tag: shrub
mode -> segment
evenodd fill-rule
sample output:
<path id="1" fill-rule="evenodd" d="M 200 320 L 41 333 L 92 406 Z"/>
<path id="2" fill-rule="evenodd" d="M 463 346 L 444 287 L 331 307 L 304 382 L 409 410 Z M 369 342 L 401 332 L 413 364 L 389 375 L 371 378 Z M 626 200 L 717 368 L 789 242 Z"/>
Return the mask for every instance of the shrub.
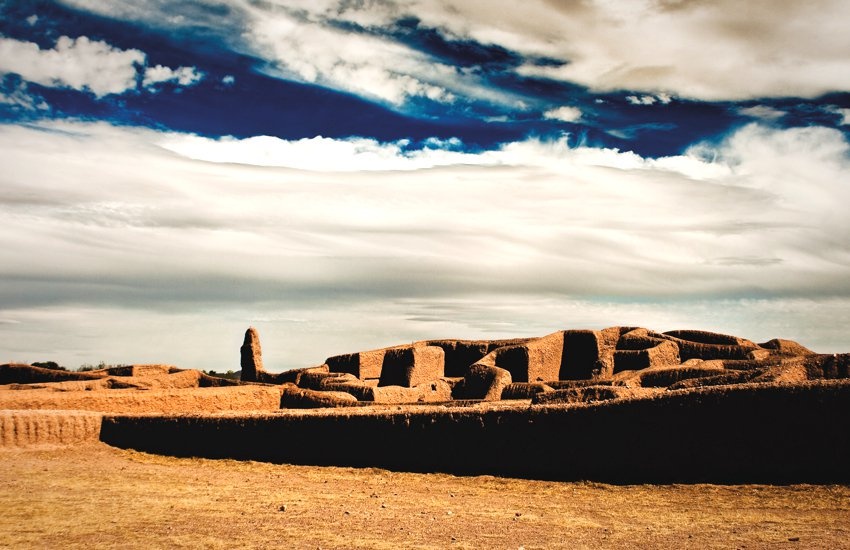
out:
<path id="1" fill-rule="evenodd" d="M 52 370 L 56 370 L 67 371 L 68 369 L 64 367 L 53 361 L 46 361 L 44 362 L 36 362 L 32 363 L 32 366 L 44 368 Z"/>

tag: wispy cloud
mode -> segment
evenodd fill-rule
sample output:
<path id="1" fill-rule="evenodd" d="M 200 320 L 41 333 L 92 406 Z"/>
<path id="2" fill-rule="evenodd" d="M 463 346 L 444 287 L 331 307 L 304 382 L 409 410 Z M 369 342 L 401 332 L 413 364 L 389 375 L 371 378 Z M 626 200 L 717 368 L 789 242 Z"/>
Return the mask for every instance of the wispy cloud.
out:
<path id="1" fill-rule="evenodd" d="M 844 108 L 832 106 L 829 111 L 836 114 L 840 116 L 841 119 L 839 123 L 841 125 L 850 125 L 850 108 Z"/>
<path id="2" fill-rule="evenodd" d="M 739 113 L 746 116 L 758 119 L 769 120 L 776 120 L 786 115 L 786 112 L 769 106 L 761 105 L 756 105 L 754 106 L 741 108 L 737 109 Z"/>
<path id="3" fill-rule="evenodd" d="M 743 14 L 731 0 L 714 0 L 706 2 L 582 2 L 554 3 L 541 0 L 516 4 L 453 2 L 454 13 L 428 2 L 422 20 L 486 42 L 496 42 L 523 53 L 549 56 L 569 62 L 560 66 L 537 66 L 529 64 L 520 69 L 520 73 L 580 83 L 598 91 L 627 90 L 670 93 L 679 97 L 713 101 L 792 96 L 815 97 L 830 91 L 850 91 L 850 60 L 840 52 L 850 49 L 850 38 L 838 22 L 850 16 L 850 5 L 840 0 L 822 0 L 808 5 L 764 0 L 751 1 Z"/>
<path id="4" fill-rule="evenodd" d="M 0 106 L 3 106 L 13 111 L 34 112 L 41 112 L 49 110 L 49 105 L 41 98 L 31 93 L 26 83 L 7 74 L 6 78 L 0 79 Z"/>
<path id="5" fill-rule="evenodd" d="M 380 2 L 321 1 L 251 2 L 244 0 L 204 1 L 174 8 L 171 17 L 161 17 L 159 1 L 147 0 L 130 4 L 115 1 L 63 0 L 69 4 L 113 17 L 129 19 L 164 28 L 219 33 L 222 41 L 267 61 L 266 70 L 282 77 L 331 87 L 397 106 L 416 98 L 449 103 L 462 99 L 493 101 L 525 110 L 529 102 L 514 90 L 484 80 L 474 67 L 459 67 L 406 42 L 397 31 L 399 22 L 413 20 L 423 32 L 472 47 L 502 49 L 520 63 L 504 67 L 502 77 L 510 73 L 580 85 L 597 92 L 632 91 L 629 100 L 638 104 L 667 103 L 674 97 L 712 101 L 783 97 L 816 97 L 832 91 L 850 91 L 850 38 L 840 22 L 850 17 L 850 5 L 841 0 L 818 0 L 814 5 L 762 0 L 751 1 L 743 14 L 732 0 L 713 0 L 706 2 L 659 2 L 644 0 L 629 3 L 528 1 L 519 5 L 505 0 L 484 3 L 455 0 L 387 0 Z"/>

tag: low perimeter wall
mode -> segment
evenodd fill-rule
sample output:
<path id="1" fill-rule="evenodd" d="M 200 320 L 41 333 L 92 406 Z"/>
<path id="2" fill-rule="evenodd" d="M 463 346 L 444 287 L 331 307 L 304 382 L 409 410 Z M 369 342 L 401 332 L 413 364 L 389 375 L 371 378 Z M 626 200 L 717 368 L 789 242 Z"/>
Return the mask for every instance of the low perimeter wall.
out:
<path id="1" fill-rule="evenodd" d="M 105 416 L 100 438 L 110 445 L 178 456 L 222 457 L 303 464 L 379 467 L 411 471 L 487 474 L 554 480 L 594 480 L 621 483 L 711 482 L 718 483 L 850 483 L 850 382 L 824 381 L 792 386 L 763 386 L 720 387 L 688 392 L 670 392 L 654 399 L 605 403 L 592 406 L 542 406 L 487 410 L 426 408 L 404 412 L 358 410 L 317 414 L 288 412 L 251 416 Z"/>
<path id="2" fill-rule="evenodd" d="M 0 410 L 0 450 L 12 448 L 46 446 L 66 446 L 97 442 L 100 434 L 102 414 L 88 411 L 6 410 Z"/>

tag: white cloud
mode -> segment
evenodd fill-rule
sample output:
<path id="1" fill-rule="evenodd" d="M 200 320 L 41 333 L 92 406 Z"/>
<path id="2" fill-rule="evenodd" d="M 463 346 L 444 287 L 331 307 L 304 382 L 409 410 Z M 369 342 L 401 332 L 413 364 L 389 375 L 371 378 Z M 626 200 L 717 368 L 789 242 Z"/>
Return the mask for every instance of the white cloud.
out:
<path id="1" fill-rule="evenodd" d="M 0 234 L 0 317 L 22 321 L 14 341 L 30 350 L 56 345 L 75 358 L 89 333 L 104 334 L 147 326 L 134 340 L 118 335 L 114 361 L 191 359 L 221 369 L 220 358 L 239 346 L 241 333 L 255 315 L 307 320 L 268 328 L 277 342 L 269 348 L 299 349 L 295 367 L 333 353 L 435 336 L 535 334 L 580 325 L 626 322 L 675 329 L 685 323 L 757 338 L 816 334 L 809 322 L 818 322 L 821 346 L 838 346 L 825 311 L 837 319 L 850 317 L 850 222 L 838 205 L 850 203 L 850 147 L 841 132 L 824 128 L 778 130 L 752 124 L 737 131 L 719 144 L 695 146 L 685 155 L 650 160 L 630 152 L 569 147 L 564 140 L 516 142 L 480 155 L 457 152 L 457 145 L 407 152 L 401 145 L 329 138 L 287 142 L 270 138 L 214 140 L 148 130 L 56 121 L 38 128 L 0 126 L 0 212 L 8 229 Z M 146 342 L 160 340 L 157 334 L 185 334 L 154 359 Z M 757 303 L 717 303 L 718 297 L 753 296 Z M 102 321 L 81 325 L 75 321 L 91 312 Z M 773 311 L 766 326 L 755 312 Z M 222 343 L 230 330 L 236 345 Z"/>
<path id="2" fill-rule="evenodd" d="M 570 106 L 562 106 L 545 112 L 544 113 L 544 118 L 558 120 L 566 122 L 576 122 L 582 118 L 582 112 L 579 108 Z"/>
<path id="3" fill-rule="evenodd" d="M 225 75 L 221 80 L 222 84 L 227 85 L 225 86 L 230 86 L 234 84 L 236 80 L 234 76 L 232 75 Z"/>
<path id="4" fill-rule="evenodd" d="M 175 69 L 160 65 L 145 68 L 144 77 L 142 83 L 144 87 L 152 88 L 157 84 L 165 82 L 172 82 L 182 86 L 188 86 L 198 83 L 203 77 L 203 73 L 195 68 L 182 66 Z"/>
<path id="5" fill-rule="evenodd" d="M 833 106 L 829 108 L 830 112 L 837 114 L 841 117 L 839 124 L 842 125 L 850 125 L 850 108 L 842 108 Z"/>
<path id="6" fill-rule="evenodd" d="M 270 58 L 283 74 L 306 82 L 319 84 L 347 91 L 400 106 L 411 97 L 424 97 L 434 101 L 451 103 L 456 97 L 448 88 L 459 78 L 455 70 L 397 42 L 377 36 L 346 31 L 316 20 L 306 20 L 289 11 L 250 8 L 249 36 L 257 50 Z"/>
<path id="7" fill-rule="evenodd" d="M 321 172 L 347 172 L 365 170 L 383 171 L 404 170 L 414 170 L 467 163 L 478 164 L 485 162 L 484 157 L 451 150 L 459 145 L 457 141 L 429 140 L 427 149 L 406 152 L 402 149 L 406 142 L 382 143 L 372 139 L 362 138 L 334 139 L 321 137 L 307 138 L 291 141 L 269 136 L 260 136 L 238 140 L 230 137 L 215 139 L 191 135 L 172 135 L 159 142 L 162 147 L 191 159 L 219 163 L 229 163 L 273 167 L 284 167 Z"/>
<path id="8" fill-rule="evenodd" d="M 142 21 L 158 27 L 175 28 L 204 25 L 223 33 L 223 39 L 236 49 L 248 52 L 267 61 L 266 71 L 275 76 L 316 84 L 355 94 L 401 108 L 410 100 L 423 98 L 442 103 L 454 103 L 459 95 L 525 109 L 518 94 L 492 88 L 472 71 L 462 70 L 438 60 L 374 29 L 354 31 L 349 23 L 377 25 L 394 23 L 392 16 L 405 14 L 390 3 L 369 3 L 369 9 L 364 10 L 354 4 L 339 5 L 335 2 L 252 2 L 241 0 L 190 3 L 174 8 L 186 14 L 163 19 L 159 3 L 151 0 L 132 3 L 84 0 L 65 0 L 66 4 L 108 16 Z M 223 19 L 219 10 L 204 10 L 211 5 L 231 10 L 229 18 Z"/>
<path id="9" fill-rule="evenodd" d="M 44 100 L 31 94 L 28 90 L 25 82 L 21 82 L 11 88 L 6 90 L 0 90 L 0 105 L 6 105 L 14 110 L 31 111 L 47 111 L 50 107 Z"/>
<path id="10" fill-rule="evenodd" d="M 57 86 L 89 91 L 98 97 L 113 94 L 119 94 L 135 88 L 137 71 L 136 66 L 145 63 L 145 54 L 137 50 L 119 50 L 102 41 L 93 41 L 84 36 L 76 39 L 61 36 L 53 49 L 41 50 L 37 44 L 8 38 L 0 38 L 0 73 L 15 73 L 21 75 L 25 80 L 52 87 Z"/>
<path id="11" fill-rule="evenodd" d="M 447 94 L 486 97 L 489 92 L 473 79 L 444 66 L 391 39 L 343 30 L 346 23 L 377 29 L 391 25 L 401 17 L 412 16 L 449 37 L 496 45 L 530 56 L 544 56 L 568 62 L 561 66 L 527 64 L 519 68 L 520 75 L 550 77 L 583 85 L 599 91 L 629 90 L 639 92 L 634 98 L 654 97 L 663 103 L 665 94 L 700 100 L 737 100 L 786 96 L 817 97 L 829 91 L 850 91 L 850 36 L 844 23 L 850 16 L 850 4 L 844 0 L 816 0 L 807 3 L 752 0 L 742 12 L 738 0 L 635 0 L 631 2 L 557 2 L 550 0 L 530 0 L 520 3 L 508 0 L 387 0 L 379 2 L 350 2 L 339 0 L 256 3 L 245 0 L 207 0 L 206 4 L 232 8 L 229 39 L 239 42 L 245 29 L 249 49 L 299 78 L 396 103 L 414 95 L 450 100 Z M 155 25 L 204 24 L 222 29 L 221 12 L 203 12 L 204 2 L 185 7 L 190 17 L 162 18 L 159 1 L 124 3 L 113 0 L 64 0 L 69 4 L 112 16 L 144 20 Z M 490 93 L 494 100 L 507 100 L 507 95 Z"/>
<path id="12" fill-rule="evenodd" d="M 146 54 L 136 49 L 122 50 L 102 41 L 92 40 L 84 36 L 76 38 L 61 36 L 52 49 L 42 49 L 35 43 L 0 37 L 0 74 L 11 73 L 20 75 L 24 80 L 50 87 L 62 87 L 89 92 L 99 98 L 110 94 L 120 94 L 137 89 L 139 70 L 144 71 L 143 87 L 150 88 L 160 82 L 171 81 L 183 86 L 190 86 L 202 79 L 202 73 L 192 67 L 181 67 L 173 69 L 160 65 L 146 67 Z"/>
<path id="13" fill-rule="evenodd" d="M 749 107 L 737 109 L 739 113 L 753 118 L 768 120 L 773 120 L 778 119 L 786 115 L 786 112 L 769 106 L 760 105 Z"/>
<path id="14" fill-rule="evenodd" d="M 519 73 L 580 83 L 598 91 L 631 90 L 655 93 L 662 90 L 680 97 L 708 100 L 737 100 L 764 97 L 789 96 L 815 97 L 829 91 L 850 90 L 850 60 L 843 52 L 850 50 L 850 37 L 841 22 L 850 17 L 850 4 L 841 0 L 819 0 L 813 4 L 759 0 L 748 2 L 745 14 L 733 0 L 666 2 L 640 0 L 633 2 L 556 2 L 537 0 L 515 4 L 507 1 L 483 2 L 458 0 L 438 3 L 424 0 L 409 8 L 427 24 L 444 28 L 454 34 L 506 47 L 528 54 L 558 58 L 569 62 L 561 67 L 525 65 Z"/>
<path id="15" fill-rule="evenodd" d="M 652 105 L 656 103 L 664 104 L 668 104 L 673 100 L 671 95 L 663 93 L 659 93 L 654 95 L 630 95 L 626 97 L 626 101 L 634 105 Z"/>

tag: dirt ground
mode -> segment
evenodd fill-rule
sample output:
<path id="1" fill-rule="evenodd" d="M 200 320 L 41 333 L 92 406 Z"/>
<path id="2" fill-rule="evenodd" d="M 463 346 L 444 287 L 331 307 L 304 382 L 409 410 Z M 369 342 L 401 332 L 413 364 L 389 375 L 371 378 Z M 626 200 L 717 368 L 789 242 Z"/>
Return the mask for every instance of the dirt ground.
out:
<path id="1" fill-rule="evenodd" d="M 295 466 L 225 460 L 178 459 L 115 449 L 99 442 L 64 448 L 12 448 L 0 450 L 0 548 L 427 548 L 850 548 L 850 486 L 720 486 L 714 485 L 630 486 L 532 481 L 481 476 L 476 477 L 390 472 L 386 470 Z"/>

